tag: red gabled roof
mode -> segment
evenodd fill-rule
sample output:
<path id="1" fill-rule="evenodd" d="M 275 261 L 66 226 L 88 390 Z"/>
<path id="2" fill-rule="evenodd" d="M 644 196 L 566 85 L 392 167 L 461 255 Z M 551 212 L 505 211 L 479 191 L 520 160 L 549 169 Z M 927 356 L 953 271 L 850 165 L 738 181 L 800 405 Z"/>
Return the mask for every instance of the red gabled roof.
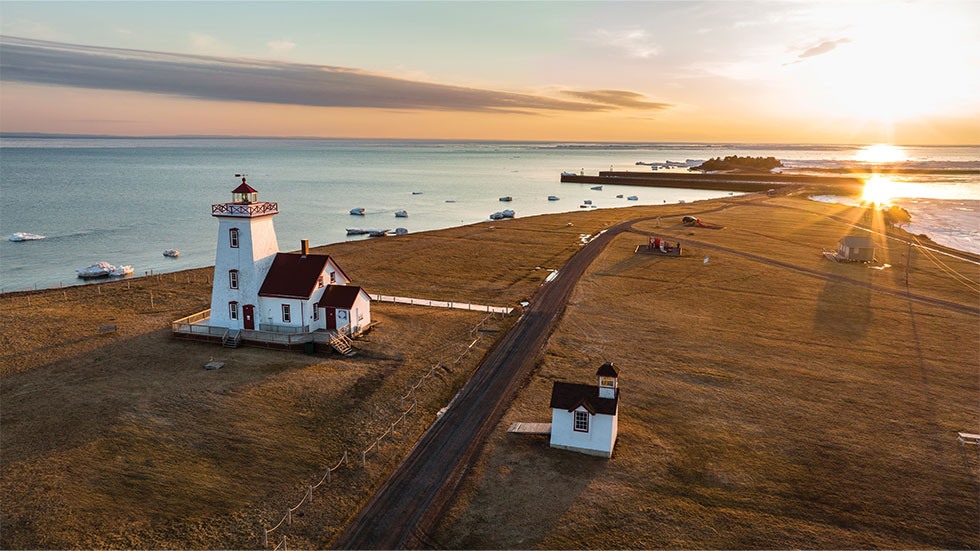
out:
<path id="1" fill-rule="evenodd" d="M 257 193 L 257 191 L 243 181 L 243 183 L 233 190 L 232 193 Z"/>
<path id="2" fill-rule="evenodd" d="M 294 253 L 277 253 L 259 291 L 259 296 L 308 299 L 316 288 L 318 278 L 330 259 L 329 255 L 310 254 L 305 256 Z"/>
<path id="3" fill-rule="evenodd" d="M 605 398 L 599 397 L 599 386 L 562 382 L 554 382 L 550 403 L 550 408 L 572 411 L 582 406 L 591 413 L 596 414 L 616 415 L 618 404 L 619 392 L 617 388 L 614 398 Z"/>
<path id="4" fill-rule="evenodd" d="M 319 306 L 324 307 L 338 308 L 348 310 L 352 308 L 359 294 L 363 290 L 359 286 L 337 285 L 328 285 L 325 290 L 318 304 Z"/>
<path id="5" fill-rule="evenodd" d="M 618 377 L 618 373 L 613 364 L 607 361 L 597 370 L 597 376 Z"/>

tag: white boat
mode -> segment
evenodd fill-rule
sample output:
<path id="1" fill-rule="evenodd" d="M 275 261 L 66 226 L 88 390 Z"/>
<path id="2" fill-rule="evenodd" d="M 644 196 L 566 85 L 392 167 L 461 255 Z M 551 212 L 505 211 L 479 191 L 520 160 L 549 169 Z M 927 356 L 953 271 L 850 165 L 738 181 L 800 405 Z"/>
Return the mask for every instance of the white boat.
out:
<path id="1" fill-rule="evenodd" d="M 15 232 L 10 236 L 9 240 L 16 242 L 45 239 L 46 237 L 41 235 L 23 232 Z"/>
<path id="2" fill-rule="evenodd" d="M 89 279 L 107 277 L 114 272 L 117 268 L 113 265 L 107 262 L 100 262 L 85 268 L 77 269 L 78 277 L 84 279 Z"/>
<path id="3" fill-rule="evenodd" d="M 586 205 L 590 205 L 592 204 L 592 200 L 584 200 L 584 204 Z"/>
<path id="4" fill-rule="evenodd" d="M 361 228 L 348 228 L 346 229 L 347 235 L 362 235 L 369 232 L 369 231 Z"/>
<path id="5" fill-rule="evenodd" d="M 174 249 L 168 249 L 164 251 L 163 252 L 163 256 L 176 258 L 180 255 L 179 251 L 178 251 Z"/>
<path id="6" fill-rule="evenodd" d="M 629 196 L 628 195 L 627 200 L 635 201 L 638 200 L 638 197 L 634 195 L 633 196 Z"/>
<path id="7" fill-rule="evenodd" d="M 131 265 L 124 265 L 116 268 L 109 274 L 112 276 L 118 277 L 130 275 L 135 271 Z"/>
<path id="8" fill-rule="evenodd" d="M 364 214 L 365 209 L 363 208 L 355 208 L 350 210 L 350 214 L 353 215 L 359 215 L 363 216 Z"/>
<path id="9" fill-rule="evenodd" d="M 515 214 L 515 211 L 511 210 L 504 210 L 499 214 L 502 214 L 504 218 L 514 218 Z"/>
<path id="10" fill-rule="evenodd" d="M 602 190 L 602 185 L 598 185 L 590 188 L 590 189 L 600 191 Z"/>
<path id="11" fill-rule="evenodd" d="M 394 233 L 397 235 L 403 235 L 408 233 L 408 232 L 407 228 L 401 227 L 395 229 Z"/>
<path id="12" fill-rule="evenodd" d="M 510 196 L 503 196 L 505 197 L 500 197 L 499 200 L 505 202 L 509 202 L 513 200 L 514 199 Z"/>
<path id="13" fill-rule="evenodd" d="M 561 199 L 557 196 L 551 195 L 547 197 L 549 201 L 557 201 Z"/>
<path id="14" fill-rule="evenodd" d="M 407 211 L 403 210 L 401 211 L 396 211 L 395 214 L 396 217 L 407 217 L 408 215 Z"/>
<path id="15" fill-rule="evenodd" d="M 369 236 L 372 237 L 382 237 L 387 235 L 391 230 L 392 229 L 385 229 L 383 230 L 370 230 L 369 232 Z"/>

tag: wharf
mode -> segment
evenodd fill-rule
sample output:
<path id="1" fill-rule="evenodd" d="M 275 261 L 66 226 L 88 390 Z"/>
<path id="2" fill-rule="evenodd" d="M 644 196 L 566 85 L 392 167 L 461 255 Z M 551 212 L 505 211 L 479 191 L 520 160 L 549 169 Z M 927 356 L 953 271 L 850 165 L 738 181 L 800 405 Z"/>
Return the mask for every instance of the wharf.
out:
<path id="1" fill-rule="evenodd" d="M 600 171 L 598 176 L 565 174 L 561 174 L 561 182 L 570 183 L 622 185 L 695 189 L 741 192 L 757 192 L 797 184 L 806 184 L 822 186 L 839 193 L 854 193 L 863 188 L 864 182 L 861 178 L 847 177 L 830 177 L 803 175 L 769 174 L 656 174 L 627 171 Z"/>

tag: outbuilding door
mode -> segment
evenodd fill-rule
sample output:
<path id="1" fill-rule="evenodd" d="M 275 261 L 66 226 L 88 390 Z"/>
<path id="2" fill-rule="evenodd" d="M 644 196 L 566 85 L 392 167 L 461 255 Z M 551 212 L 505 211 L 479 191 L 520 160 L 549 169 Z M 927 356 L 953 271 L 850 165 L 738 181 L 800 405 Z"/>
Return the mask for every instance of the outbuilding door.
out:
<path id="1" fill-rule="evenodd" d="M 243 311 L 243 326 L 245 330 L 254 330 L 254 305 L 243 305 L 242 309 Z"/>
<path id="2" fill-rule="evenodd" d="M 325 328 L 328 330 L 332 330 L 336 329 L 336 308 L 324 307 L 325 313 Z"/>

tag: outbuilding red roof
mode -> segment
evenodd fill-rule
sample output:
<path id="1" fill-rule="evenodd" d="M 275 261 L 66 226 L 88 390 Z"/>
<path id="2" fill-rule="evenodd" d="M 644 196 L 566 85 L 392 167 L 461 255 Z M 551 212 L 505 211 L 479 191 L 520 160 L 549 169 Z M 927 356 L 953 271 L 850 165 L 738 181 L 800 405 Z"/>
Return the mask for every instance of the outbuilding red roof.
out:
<path id="1" fill-rule="evenodd" d="M 554 382 L 551 396 L 550 408 L 571 411 L 581 406 L 591 413 L 597 413 L 609 415 L 616 414 L 618 404 L 619 392 L 618 388 L 614 398 L 599 398 L 599 386 L 562 382 Z"/>
<path id="2" fill-rule="evenodd" d="M 618 373 L 614 366 L 611 362 L 605 362 L 597 371 L 597 376 L 618 377 Z"/>
<path id="3" fill-rule="evenodd" d="M 319 306 L 324 307 L 338 308 L 348 310 L 352 308 L 362 288 L 358 286 L 338 285 L 328 285 L 325 290 L 318 304 Z"/>
<path id="4" fill-rule="evenodd" d="M 257 191 L 243 181 L 243 183 L 241 184 L 232 191 L 232 193 L 257 193 Z"/>
<path id="5" fill-rule="evenodd" d="M 259 291 L 259 296 L 308 299 L 316 288 L 318 278 L 323 271 L 330 259 L 329 255 L 310 254 L 304 255 L 293 253 L 277 253 Z"/>

